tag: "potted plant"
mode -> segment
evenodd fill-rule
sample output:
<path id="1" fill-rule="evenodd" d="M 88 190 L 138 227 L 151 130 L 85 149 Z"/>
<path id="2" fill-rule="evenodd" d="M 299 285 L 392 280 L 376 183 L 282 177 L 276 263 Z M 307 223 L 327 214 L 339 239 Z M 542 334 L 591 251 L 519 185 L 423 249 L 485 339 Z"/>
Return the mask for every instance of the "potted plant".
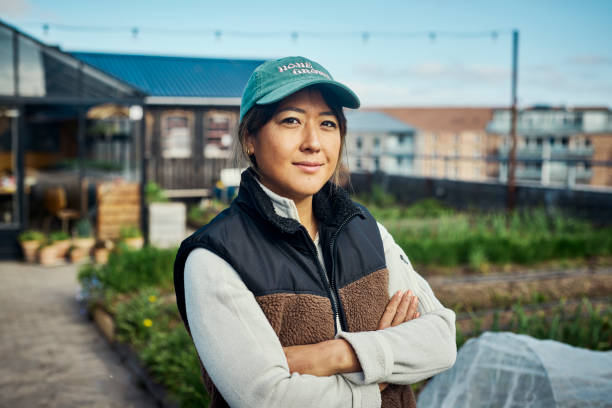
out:
<path id="1" fill-rule="evenodd" d="M 86 250 L 73 244 L 69 249 L 69 258 L 72 263 L 77 263 L 81 261 L 86 258 L 89 254 Z"/>
<path id="2" fill-rule="evenodd" d="M 38 259 L 40 264 L 45 265 L 52 265 L 57 263 L 59 259 L 58 254 L 58 247 L 50 242 L 51 241 L 47 240 L 40 245 L 38 252 Z"/>
<path id="3" fill-rule="evenodd" d="M 94 249 L 94 259 L 95 263 L 100 264 L 107 264 L 109 255 L 114 245 L 112 241 L 108 240 L 99 242 Z"/>
<path id="4" fill-rule="evenodd" d="M 85 256 L 89 256 L 90 253 L 95 244 L 95 240 L 93 236 L 91 223 L 87 217 L 78 221 L 76 225 L 76 236 L 73 240 L 73 246 L 79 249 L 79 253 L 80 252 Z"/>
<path id="5" fill-rule="evenodd" d="M 45 236 L 42 232 L 34 230 L 28 230 L 23 232 L 19 235 L 18 239 L 20 243 L 26 262 L 36 262 L 37 251 L 41 244 L 45 240 Z"/>
<path id="6" fill-rule="evenodd" d="M 49 240 L 50 244 L 56 247 L 57 253 L 57 258 L 65 258 L 71 245 L 70 237 L 67 232 L 61 231 L 55 231 L 49 234 Z"/>
<path id="7" fill-rule="evenodd" d="M 129 248 L 134 249 L 141 249 L 144 244 L 144 239 L 140 230 L 138 227 L 131 225 L 125 225 L 120 228 L 120 240 L 126 243 Z"/>

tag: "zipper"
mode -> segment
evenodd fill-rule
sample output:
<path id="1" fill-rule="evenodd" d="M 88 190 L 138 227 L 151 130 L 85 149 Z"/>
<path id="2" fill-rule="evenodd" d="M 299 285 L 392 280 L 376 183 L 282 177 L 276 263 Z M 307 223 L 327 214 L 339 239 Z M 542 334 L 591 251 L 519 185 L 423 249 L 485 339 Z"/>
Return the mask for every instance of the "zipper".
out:
<path id="1" fill-rule="evenodd" d="M 338 306 L 335 299 L 328 279 L 325 275 L 325 271 L 319 260 L 318 254 L 313 242 L 304 226 L 299 227 L 303 232 L 308 243 L 309 248 L 315 261 L 320 277 L 326 286 L 328 294 L 332 307 L 334 324 L 334 328 L 336 333 L 339 331 L 337 325 L 338 317 L 339 315 L 338 310 Z"/>
<path id="2" fill-rule="evenodd" d="M 357 215 L 361 214 L 361 211 L 356 211 L 345 218 L 344 220 L 336 230 L 332 236 L 329 243 L 331 253 L 332 267 L 330 277 L 330 281 L 331 289 L 335 295 L 338 300 L 338 309 L 342 308 L 339 295 L 336 284 L 335 277 L 336 259 L 335 254 L 336 246 L 335 248 L 336 239 L 339 234 L 345 225 Z M 339 313 L 340 309 L 335 312 L 339 314 L 342 331 L 348 331 L 347 324 L 345 318 L 344 313 Z"/>

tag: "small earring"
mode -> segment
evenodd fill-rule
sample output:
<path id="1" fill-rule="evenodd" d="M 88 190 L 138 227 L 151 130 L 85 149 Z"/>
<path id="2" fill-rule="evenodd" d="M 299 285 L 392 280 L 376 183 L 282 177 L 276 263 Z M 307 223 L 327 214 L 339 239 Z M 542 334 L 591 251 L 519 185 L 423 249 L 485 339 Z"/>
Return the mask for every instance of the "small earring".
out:
<path id="1" fill-rule="evenodd" d="M 250 148 L 247 147 L 246 154 L 247 152 L 247 156 L 250 156 L 251 154 Z"/>

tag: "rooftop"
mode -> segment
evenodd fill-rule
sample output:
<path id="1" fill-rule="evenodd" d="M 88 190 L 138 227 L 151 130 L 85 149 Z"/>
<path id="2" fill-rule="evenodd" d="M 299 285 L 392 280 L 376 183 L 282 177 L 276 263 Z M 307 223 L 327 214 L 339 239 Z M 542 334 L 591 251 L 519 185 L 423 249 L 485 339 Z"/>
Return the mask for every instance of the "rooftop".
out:
<path id="1" fill-rule="evenodd" d="M 404 133 L 410 133 L 415 131 L 415 128 L 384 113 L 375 111 L 357 111 L 347 110 L 345 113 L 347 120 L 347 127 L 349 132 L 381 132 Z"/>
<path id="2" fill-rule="evenodd" d="M 137 88 L 151 96 L 168 97 L 235 98 L 240 98 L 244 87 L 254 69 L 264 61 L 262 60 L 209 58 L 106 53 L 87 52 L 68 52 L 74 57 L 100 70 Z"/>

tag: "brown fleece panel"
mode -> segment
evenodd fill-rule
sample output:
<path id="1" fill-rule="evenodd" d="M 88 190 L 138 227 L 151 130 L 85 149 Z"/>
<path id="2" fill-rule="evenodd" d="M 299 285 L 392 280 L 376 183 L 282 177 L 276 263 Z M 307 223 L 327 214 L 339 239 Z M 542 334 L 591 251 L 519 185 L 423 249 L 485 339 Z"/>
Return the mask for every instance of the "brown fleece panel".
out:
<path id="1" fill-rule="evenodd" d="M 333 339 L 335 334 L 333 311 L 329 299 L 325 297 L 308 294 L 280 293 L 255 297 L 256 299 L 284 347 L 296 345 L 312 344 L 327 340 Z"/>
<path id="2" fill-rule="evenodd" d="M 381 317 L 389 300 L 388 287 L 388 281 L 389 277 L 388 270 L 385 268 L 374 272 L 340 289 L 339 293 L 346 317 L 348 328 L 350 332 L 355 332 L 376 330 Z"/>
<path id="3" fill-rule="evenodd" d="M 351 332 L 368 331 L 376 330 L 389 300 L 388 285 L 389 274 L 387 269 L 380 269 L 340 289 L 339 293 L 345 312 L 348 327 Z M 382 393 L 382 408 L 416 408 L 416 399 L 409 385 L 400 385 L 390 384 Z"/>
<path id="4" fill-rule="evenodd" d="M 416 408 L 416 399 L 410 385 L 402 385 L 390 384 L 381 394 L 381 399 L 382 401 L 381 408 Z"/>

